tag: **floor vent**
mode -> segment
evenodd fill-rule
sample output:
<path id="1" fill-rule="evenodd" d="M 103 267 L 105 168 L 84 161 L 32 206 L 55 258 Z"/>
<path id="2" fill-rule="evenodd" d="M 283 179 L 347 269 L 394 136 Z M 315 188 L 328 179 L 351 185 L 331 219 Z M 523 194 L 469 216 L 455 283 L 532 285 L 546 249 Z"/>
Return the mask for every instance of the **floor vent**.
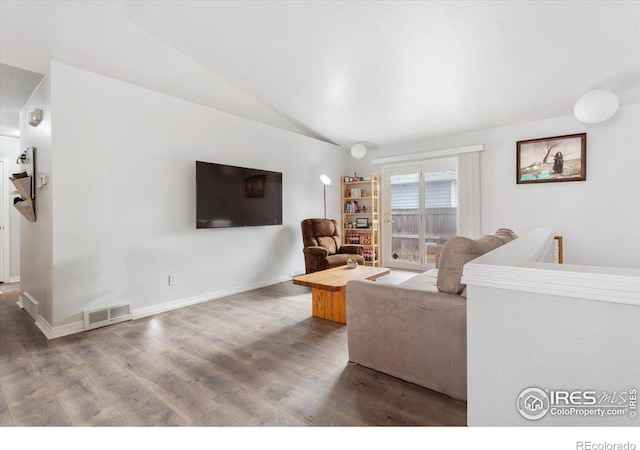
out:
<path id="1" fill-rule="evenodd" d="M 130 304 L 124 304 L 115 306 L 107 307 L 91 310 L 85 310 L 84 315 L 84 329 L 88 330 L 105 326 L 129 320 L 132 318 Z"/>
<path id="2" fill-rule="evenodd" d="M 29 297 L 27 294 L 21 294 L 22 305 L 23 309 L 32 317 L 34 321 L 37 321 L 38 315 L 38 301 Z"/>

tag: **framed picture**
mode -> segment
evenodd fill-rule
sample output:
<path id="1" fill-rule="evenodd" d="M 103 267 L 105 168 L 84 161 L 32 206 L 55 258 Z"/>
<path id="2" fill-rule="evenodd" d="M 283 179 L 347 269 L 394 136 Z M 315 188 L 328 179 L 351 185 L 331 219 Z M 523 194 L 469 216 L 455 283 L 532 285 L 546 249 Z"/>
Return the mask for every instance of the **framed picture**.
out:
<path id="1" fill-rule="evenodd" d="M 356 228 L 369 228 L 369 219 L 367 218 L 356 218 Z"/>
<path id="2" fill-rule="evenodd" d="M 586 181 L 586 133 L 570 135 L 544 138 L 521 141 L 517 141 L 517 184 L 575 181 Z"/>
<path id="3" fill-rule="evenodd" d="M 245 193 L 246 197 L 250 198 L 257 197 L 264 197 L 265 193 L 265 175 L 257 175 L 245 179 Z"/>

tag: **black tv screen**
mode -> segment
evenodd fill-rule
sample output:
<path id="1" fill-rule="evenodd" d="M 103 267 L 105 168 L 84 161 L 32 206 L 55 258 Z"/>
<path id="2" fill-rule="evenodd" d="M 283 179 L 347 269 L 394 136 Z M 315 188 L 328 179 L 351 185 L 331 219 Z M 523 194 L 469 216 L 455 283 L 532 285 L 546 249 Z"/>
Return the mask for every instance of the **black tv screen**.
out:
<path id="1" fill-rule="evenodd" d="M 197 205 L 196 209 L 197 223 L 197 228 L 219 228 L 276 225 L 282 225 L 282 173 L 227 165 L 196 161 L 196 189 Z"/>

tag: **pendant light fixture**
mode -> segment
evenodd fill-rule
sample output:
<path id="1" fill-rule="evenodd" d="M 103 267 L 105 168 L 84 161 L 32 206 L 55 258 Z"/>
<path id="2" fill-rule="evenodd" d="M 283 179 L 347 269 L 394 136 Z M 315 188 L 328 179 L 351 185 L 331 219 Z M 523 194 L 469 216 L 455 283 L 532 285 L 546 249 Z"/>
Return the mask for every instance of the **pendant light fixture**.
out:
<path id="1" fill-rule="evenodd" d="M 615 114 L 619 107 L 619 99 L 613 92 L 606 90 L 598 89 L 594 89 L 581 97 L 574 106 L 574 114 L 579 121 L 590 124 L 595 124 L 603 122 L 610 118 Z"/>
<path id="2" fill-rule="evenodd" d="M 351 154 L 354 158 L 359 159 L 363 158 L 366 154 L 367 150 L 363 143 L 355 143 L 351 148 Z"/>

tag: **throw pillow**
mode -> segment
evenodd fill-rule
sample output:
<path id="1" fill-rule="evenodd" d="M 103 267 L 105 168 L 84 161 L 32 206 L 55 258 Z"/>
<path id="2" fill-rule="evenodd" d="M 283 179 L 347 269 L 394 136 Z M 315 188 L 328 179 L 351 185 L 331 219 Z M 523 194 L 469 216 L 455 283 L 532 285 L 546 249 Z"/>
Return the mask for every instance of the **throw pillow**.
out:
<path id="1" fill-rule="evenodd" d="M 516 233 L 515 234 L 512 230 L 505 228 L 498 228 L 500 229 L 496 230 L 495 235 L 500 238 L 503 242 L 503 243 L 507 243 L 517 238 L 518 237 Z"/>
<path id="2" fill-rule="evenodd" d="M 464 264 L 502 245 L 503 241 L 499 237 L 487 235 L 475 240 L 460 236 L 455 236 L 449 239 L 442 250 L 438 268 L 437 286 L 439 291 L 446 293 L 460 294 L 467 285 L 461 284 L 461 280 Z"/>

